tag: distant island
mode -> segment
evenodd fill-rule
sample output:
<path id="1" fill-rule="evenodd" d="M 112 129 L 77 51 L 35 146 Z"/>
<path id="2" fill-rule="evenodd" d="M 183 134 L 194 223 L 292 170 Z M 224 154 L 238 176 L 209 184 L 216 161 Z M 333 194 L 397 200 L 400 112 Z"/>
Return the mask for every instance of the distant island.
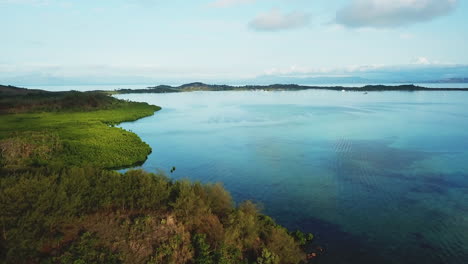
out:
<path id="1" fill-rule="evenodd" d="M 195 82 L 178 86 L 160 85 L 143 89 L 119 89 L 110 93 L 115 94 L 146 93 L 172 93 L 198 91 L 253 91 L 257 90 L 272 91 L 288 91 L 311 90 L 323 90 L 346 91 L 362 92 L 385 91 L 468 91 L 468 88 L 431 88 L 413 85 L 397 85 L 393 86 L 383 85 L 368 85 L 361 87 L 329 86 L 309 86 L 293 84 L 283 84 L 261 85 L 251 85 L 239 86 L 221 85 L 207 84 L 199 82 Z"/>

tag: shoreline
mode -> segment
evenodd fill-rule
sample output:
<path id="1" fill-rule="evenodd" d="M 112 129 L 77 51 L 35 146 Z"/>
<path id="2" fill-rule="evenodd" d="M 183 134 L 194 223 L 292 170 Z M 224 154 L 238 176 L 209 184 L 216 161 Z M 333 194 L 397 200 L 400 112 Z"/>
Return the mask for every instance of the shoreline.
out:
<path id="1" fill-rule="evenodd" d="M 0 145 L 10 155 L 8 161 L 4 161 L 4 169 L 8 168 L 13 169 L 25 167 L 50 166 L 74 166 L 91 165 L 107 169 L 118 168 L 127 168 L 145 162 L 152 150 L 150 146 L 135 133 L 122 129 L 116 125 L 123 123 L 135 121 L 153 115 L 162 108 L 144 103 L 127 101 L 96 93 L 66 92 L 57 93 L 8 87 L 2 90 L 0 86 L 1 102 L 4 107 L 0 113 L 0 125 L 5 128 L 0 133 Z M 28 154 L 23 155 L 15 150 L 24 147 L 33 150 Z"/>
<path id="2" fill-rule="evenodd" d="M 112 91 L 95 91 L 98 92 L 102 92 L 113 95 L 118 94 L 156 93 L 173 93 L 199 91 L 291 91 L 314 90 L 348 91 L 353 92 L 373 92 L 396 91 L 410 92 L 419 91 L 468 91 L 468 88 L 431 88 L 413 85 L 397 85 L 393 86 L 385 85 L 368 85 L 360 87 L 332 86 L 313 86 L 290 84 L 255 85 L 236 86 L 224 85 L 214 85 L 197 82 L 178 86 L 161 85 L 152 87 L 148 87 L 144 89 L 119 89 Z"/>

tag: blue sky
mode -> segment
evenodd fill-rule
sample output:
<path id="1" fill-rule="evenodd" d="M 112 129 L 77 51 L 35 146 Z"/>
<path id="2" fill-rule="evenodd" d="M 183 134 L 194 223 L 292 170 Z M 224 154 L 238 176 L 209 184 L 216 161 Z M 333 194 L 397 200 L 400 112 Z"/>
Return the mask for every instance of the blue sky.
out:
<path id="1" fill-rule="evenodd" d="M 404 71 L 416 74 L 427 69 L 440 74 L 434 74 L 434 79 L 442 77 L 468 77 L 468 3 L 464 0 L 231 0 L 121 0 L 107 1 L 85 0 L 0 0 L 0 82 L 20 83 L 48 78 L 61 78 L 65 80 L 87 79 L 105 82 L 110 79 L 126 81 L 143 80 L 227 80 L 253 78 L 257 76 L 362 76 L 375 71 L 391 74 Z"/>

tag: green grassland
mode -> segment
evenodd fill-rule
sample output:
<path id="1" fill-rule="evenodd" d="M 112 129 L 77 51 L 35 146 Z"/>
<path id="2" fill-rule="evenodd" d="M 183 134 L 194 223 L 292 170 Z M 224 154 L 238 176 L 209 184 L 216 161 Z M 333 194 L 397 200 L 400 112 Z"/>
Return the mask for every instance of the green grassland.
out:
<path id="1" fill-rule="evenodd" d="M 49 104 L 41 104 L 39 109 L 33 109 L 25 113 L 14 113 L 24 108 L 17 105 L 8 110 L 14 114 L 6 114 L 0 115 L 0 149 L 2 153 L 0 161 L 4 168 L 11 169 L 29 166 L 71 166 L 90 165 L 105 168 L 115 168 L 129 166 L 143 162 L 151 151 L 150 147 L 135 134 L 114 126 L 116 124 L 127 121 L 132 121 L 151 115 L 160 108 L 149 104 L 123 101 L 104 96 L 106 104 L 89 109 L 77 111 L 77 104 L 68 109 Z M 75 94 L 77 102 L 82 94 Z M 21 101 L 17 96 L 10 100 Z"/>

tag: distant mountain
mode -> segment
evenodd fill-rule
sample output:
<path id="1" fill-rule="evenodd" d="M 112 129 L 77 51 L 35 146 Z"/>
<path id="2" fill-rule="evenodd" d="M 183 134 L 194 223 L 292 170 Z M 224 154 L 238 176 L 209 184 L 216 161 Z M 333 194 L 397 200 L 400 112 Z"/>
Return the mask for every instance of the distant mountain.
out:
<path id="1" fill-rule="evenodd" d="M 286 83 L 304 85 L 320 85 L 337 84 L 335 85 L 344 84 L 372 84 L 393 83 L 397 84 L 402 83 L 468 83 L 468 78 L 452 78 L 434 79 L 410 78 L 409 79 L 404 75 L 400 74 L 390 78 L 390 77 L 374 79 L 376 78 L 366 78 L 353 76 L 347 77 L 291 77 L 285 76 L 281 77 L 275 76 L 261 76 L 254 79 L 249 83 L 259 84 L 282 83 Z"/>
<path id="2" fill-rule="evenodd" d="M 379 81 L 365 78 L 352 76 L 342 77 L 303 77 L 281 76 L 268 75 L 264 75 L 255 78 L 248 81 L 248 83 L 259 84 L 283 83 L 294 84 L 308 85 L 319 84 L 366 84 L 379 83 Z"/>
<path id="3" fill-rule="evenodd" d="M 446 79 L 436 80 L 421 82 L 424 83 L 468 83 L 468 78 L 450 78 Z"/>

